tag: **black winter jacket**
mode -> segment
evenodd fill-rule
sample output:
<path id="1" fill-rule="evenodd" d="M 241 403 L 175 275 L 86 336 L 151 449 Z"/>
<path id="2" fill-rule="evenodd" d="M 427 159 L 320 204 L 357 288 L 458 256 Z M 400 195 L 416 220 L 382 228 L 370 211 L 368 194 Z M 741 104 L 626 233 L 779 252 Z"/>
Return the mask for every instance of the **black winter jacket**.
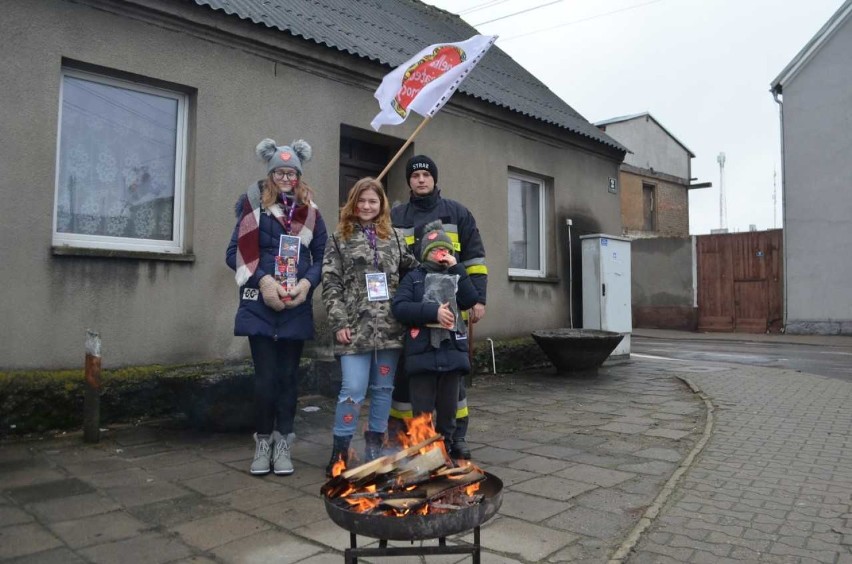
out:
<path id="1" fill-rule="evenodd" d="M 468 336 L 452 333 L 450 338 L 441 342 L 440 348 L 435 348 L 430 344 L 431 329 L 425 325 L 437 322 L 439 303 L 423 302 L 427 270 L 421 266 L 407 274 L 402 281 L 393 300 L 392 311 L 397 320 L 407 327 L 404 339 L 405 370 L 407 375 L 446 373 L 453 372 L 467 374 L 471 369 L 468 354 Z M 460 310 L 467 310 L 477 303 L 478 293 L 463 265 L 458 264 L 448 269 L 447 274 L 459 274 L 458 289 L 456 295 L 457 304 Z"/>

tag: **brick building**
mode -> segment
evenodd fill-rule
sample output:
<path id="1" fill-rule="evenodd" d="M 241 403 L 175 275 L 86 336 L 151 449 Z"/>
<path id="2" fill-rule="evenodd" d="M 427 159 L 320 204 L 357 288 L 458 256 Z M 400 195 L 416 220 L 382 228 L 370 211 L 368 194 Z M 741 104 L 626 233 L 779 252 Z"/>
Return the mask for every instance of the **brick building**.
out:
<path id="1" fill-rule="evenodd" d="M 689 214 L 688 193 L 689 189 L 710 187 L 711 183 L 691 184 L 691 159 L 696 156 L 682 143 L 670 133 L 648 112 L 601 121 L 594 124 L 628 148 L 629 152 L 619 171 L 619 178 L 622 225 L 622 234 L 633 237 L 689 237 Z"/>

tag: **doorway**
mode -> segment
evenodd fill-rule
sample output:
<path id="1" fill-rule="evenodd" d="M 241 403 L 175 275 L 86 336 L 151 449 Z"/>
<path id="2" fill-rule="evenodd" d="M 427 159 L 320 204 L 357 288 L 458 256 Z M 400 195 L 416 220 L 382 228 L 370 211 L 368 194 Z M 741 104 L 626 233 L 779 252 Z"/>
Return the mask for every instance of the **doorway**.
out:
<path id="1" fill-rule="evenodd" d="M 360 179 L 367 176 L 377 177 L 403 144 L 401 140 L 377 133 L 348 126 L 342 124 L 340 138 L 339 190 L 338 197 L 340 207 L 345 204 L 349 191 L 354 184 Z M 392 171 L 404 165 L 404 156 L 395 163 Z M 387 186 L 389 175 L 383 179 L 383 184 Z"/>

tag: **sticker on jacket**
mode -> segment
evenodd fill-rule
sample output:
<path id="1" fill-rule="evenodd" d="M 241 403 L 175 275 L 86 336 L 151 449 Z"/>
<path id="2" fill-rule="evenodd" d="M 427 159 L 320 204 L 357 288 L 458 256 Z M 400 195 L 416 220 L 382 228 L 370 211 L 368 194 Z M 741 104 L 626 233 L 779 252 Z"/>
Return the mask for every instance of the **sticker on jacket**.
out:
<path id="1" fill-rule="evenodd" d="M 243 291 L 242 299 L 246 300 L 257 301 L 259 296 L 259 289 L 246 287 Z"/>

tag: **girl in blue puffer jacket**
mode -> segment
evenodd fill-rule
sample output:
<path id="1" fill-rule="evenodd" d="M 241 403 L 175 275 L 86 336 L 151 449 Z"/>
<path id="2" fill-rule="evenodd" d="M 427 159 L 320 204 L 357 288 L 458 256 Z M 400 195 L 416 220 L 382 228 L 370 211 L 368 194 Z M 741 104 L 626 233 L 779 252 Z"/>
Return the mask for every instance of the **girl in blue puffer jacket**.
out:
<path id="1" fill-rule="evenodd" d="M 327 236 L 325 224 L 311 197 L 311 190 L 302 178 L 302 165 L 311 158 L 311 147 L 304 140 L 294 141 L 291 146 L 277 146 L 273 140 L 265 139 L 256 147 L 256 153 L 267 164 L 267 178 L 250 186 L 237 202 L 237 221 L 226 254 L 226 263 L 235 271 L 240 301 L 235 321 L 234 335 L 248 337 L 255 370 L 255 455 L 249 471 L 259 476 L 273 471 L 281 476 L 294 472 L 289 447 L 295 437 L 293 428 L 298 396 L 298 369 L 305 340 L 313 338 L 314 330 L 311 299 L 314 289 L 319 283 Z"/>

